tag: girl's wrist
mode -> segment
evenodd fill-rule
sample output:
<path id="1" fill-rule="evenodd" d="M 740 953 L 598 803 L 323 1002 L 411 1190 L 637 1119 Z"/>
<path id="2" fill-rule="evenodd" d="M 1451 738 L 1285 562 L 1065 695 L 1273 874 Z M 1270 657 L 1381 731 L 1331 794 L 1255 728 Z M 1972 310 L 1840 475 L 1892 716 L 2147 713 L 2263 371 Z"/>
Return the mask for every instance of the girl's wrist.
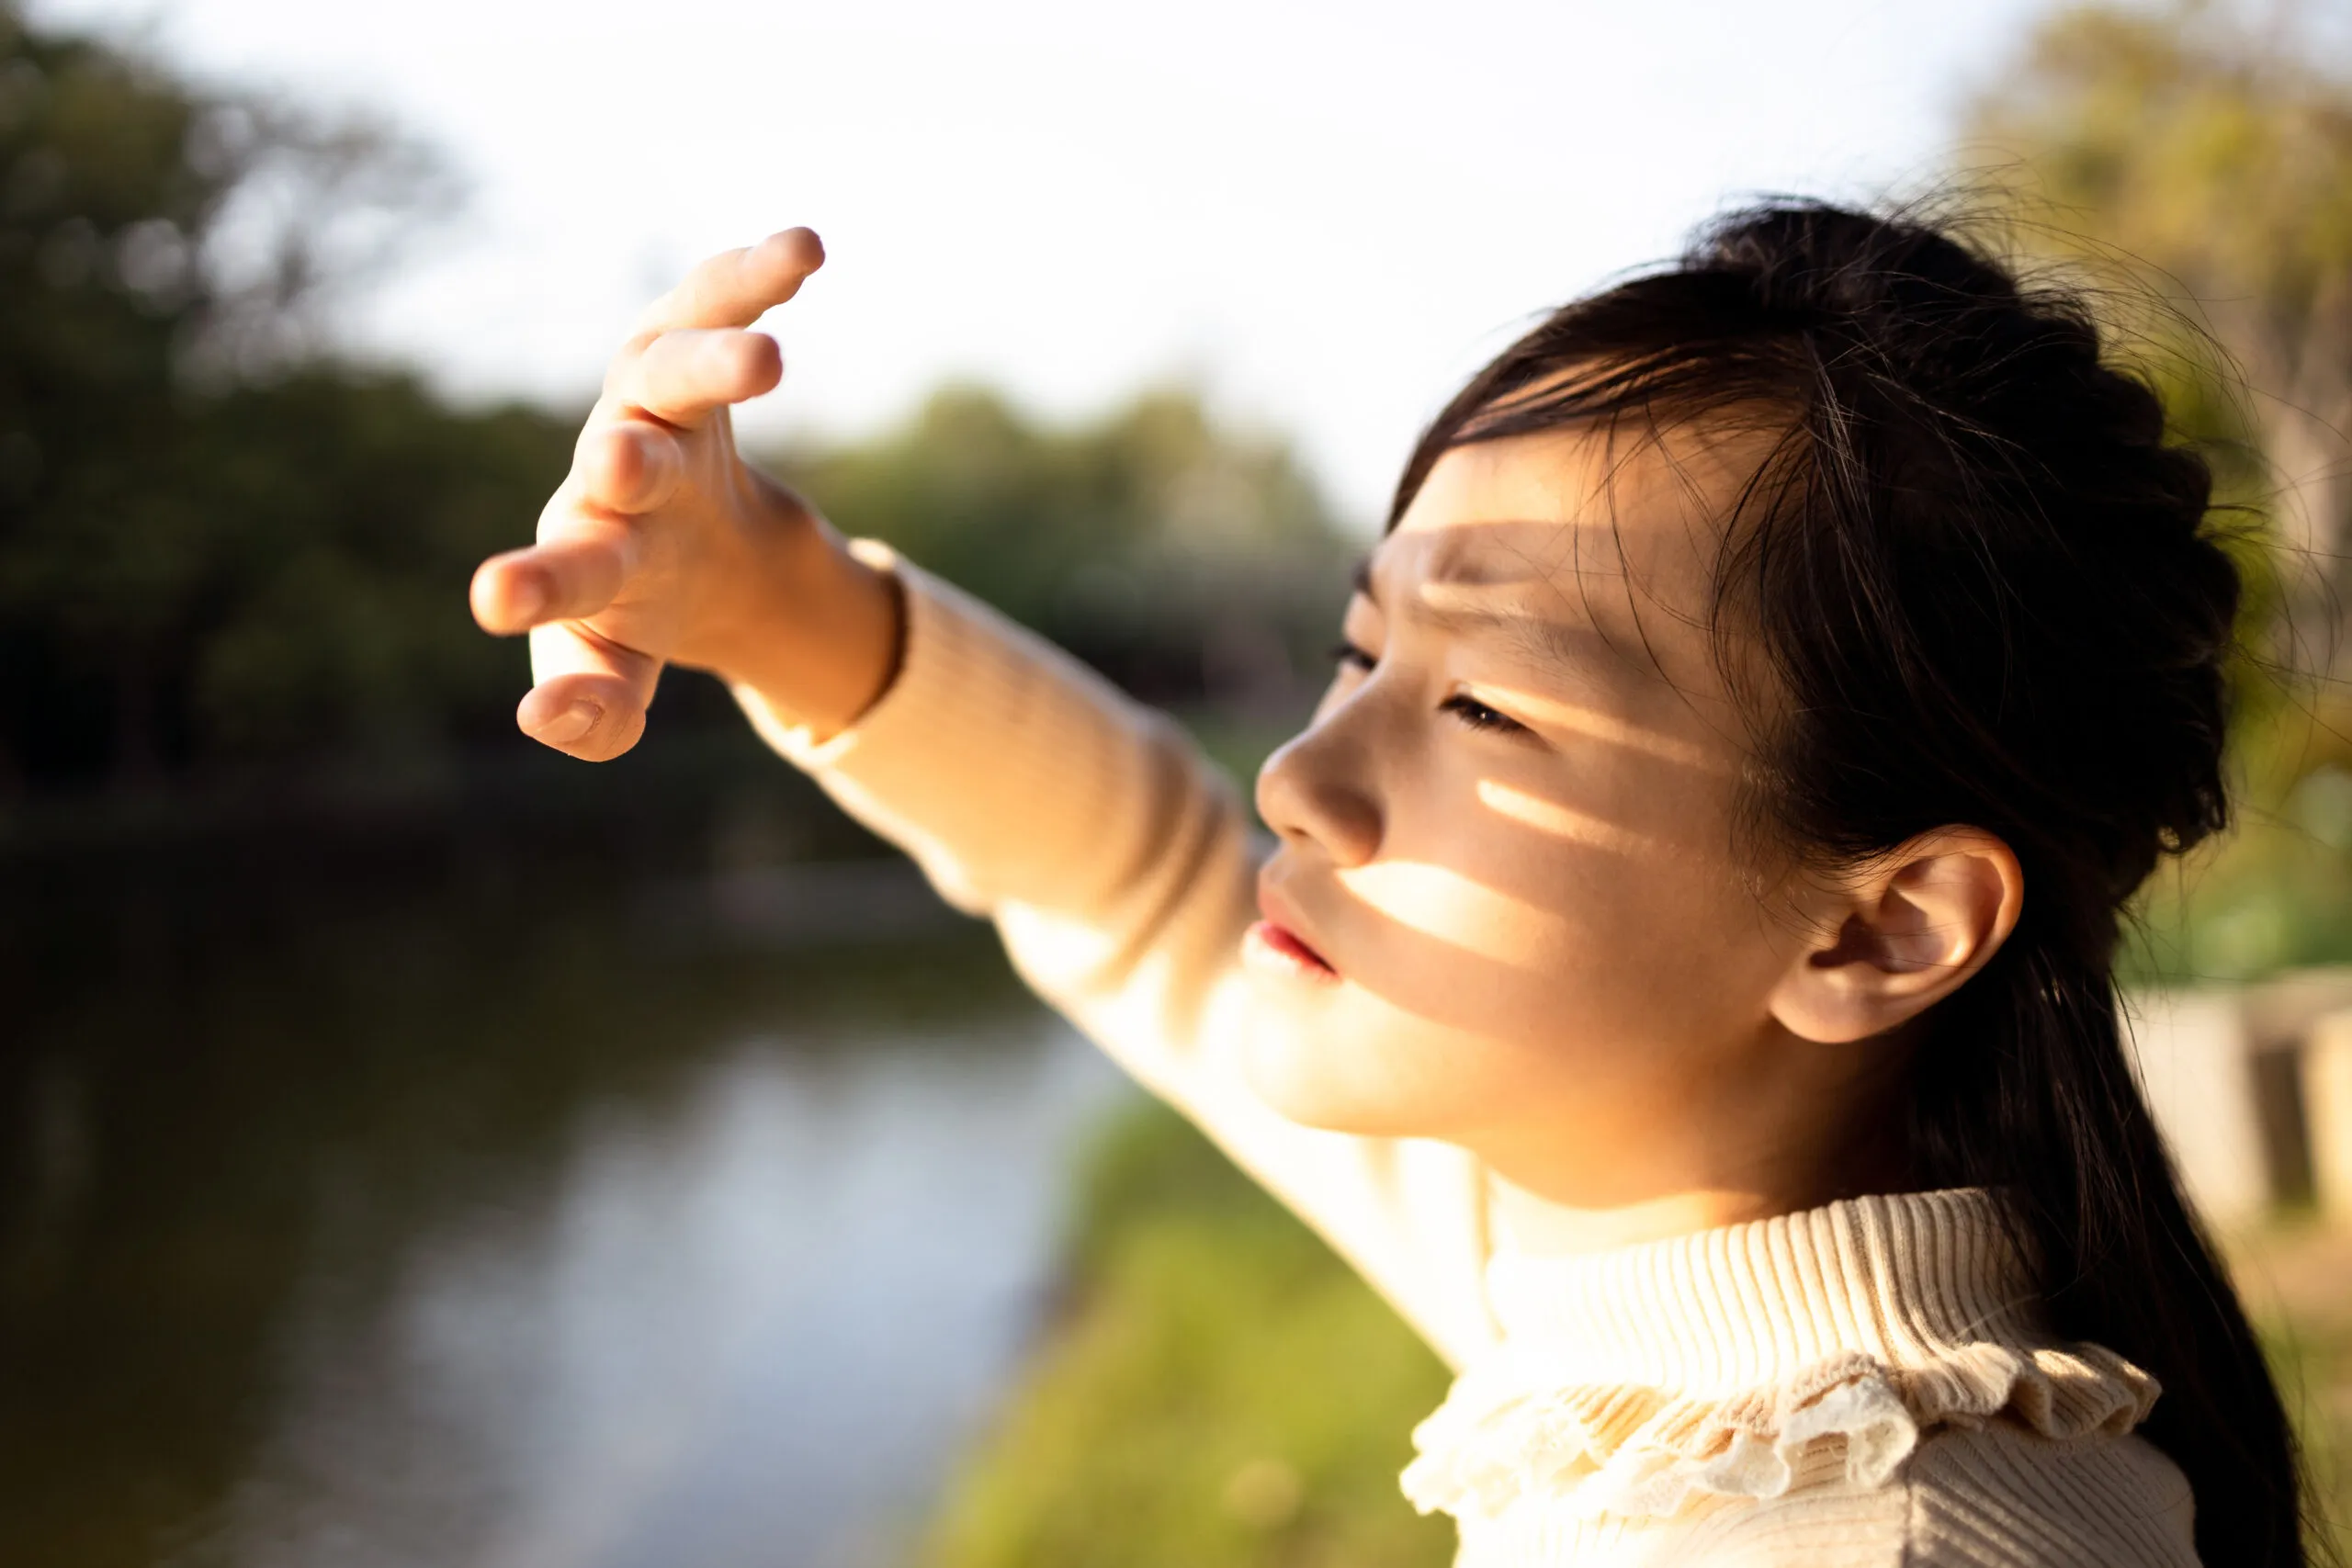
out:
<path id="1" fill-rule="evenodd" d="M 876 702 L 897 673 L 902 636 L 903 604 L 895 577 L 854 557 L 837 530 L 806 511 L 797 526 L 778 530 L 741 588 L 745 589 L 711 670 L 731 684 L 750 687 L 774 710 L 790 716 L 820 739 L 851 725 Z"/>

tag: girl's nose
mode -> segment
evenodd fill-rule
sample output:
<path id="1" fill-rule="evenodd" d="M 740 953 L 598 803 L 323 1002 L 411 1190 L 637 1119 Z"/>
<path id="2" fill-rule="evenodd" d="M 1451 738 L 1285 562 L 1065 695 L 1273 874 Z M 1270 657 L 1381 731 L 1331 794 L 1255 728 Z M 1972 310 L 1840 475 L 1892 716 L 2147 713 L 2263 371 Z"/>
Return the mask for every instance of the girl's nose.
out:
<path id="1" fill-rule="evenodd" d="M 1275 750 L 1258 774 L 1255 795 L 1259 812 L 1269 827 L 1287 844 L 1315 844 L 1338 866 L 1361 865 L 1377 854 L 1384 829 L 1379 807 L 1365 785 L 1362 759 L 1351 754 L 1354 749 L 1327 723 L 1317 723 Z"/>

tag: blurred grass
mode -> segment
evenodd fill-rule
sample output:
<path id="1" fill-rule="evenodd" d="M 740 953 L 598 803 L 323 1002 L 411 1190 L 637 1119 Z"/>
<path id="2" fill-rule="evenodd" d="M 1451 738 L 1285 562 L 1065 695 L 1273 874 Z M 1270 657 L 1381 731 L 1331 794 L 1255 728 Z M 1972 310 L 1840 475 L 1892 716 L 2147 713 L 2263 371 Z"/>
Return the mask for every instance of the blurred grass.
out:
<path id="1" fill-rule="evenodd" d="M 1448 1379 L 1439 1361 L 1323 1244 L 1170 1110 L 1147 1101 L 1109 1122 L 1083 1163 L 1067 1248 L 1066 1294 L 1023 1380 L 952 1483 L 917 1561 L 934 1568 L 1434 1568 L 1451 1562 L 1455 1538 L 1449 1519 L 1416 1517 L 1396 1489 L 1413 1425 L 1437 1406 Z M 2352 1556 L 2352 1238 L 2294 1291 L 2253 1290 L 2267 1344 L 2343 1551 Z M 2237 1261 L 2261 1272 L 2274 1246 L 2308 1247 L 2308 1228 L 2252 1241 Z"/>
<path id="2" fill-rule="evenodd" d="M 2273 1319 L 2263 1325 L 2265 1343 L 2289 1408 L 2297 1423 L 2323 1517 L 2333 1534 L 2339 1561 L 2352 1562 L 2352 1314 L 2338 1322 Z"/>
<path id="3" fill-rule="evenodd" d="M 1397 1491 L 1413 1423 L 1437 1406 L 1449 1380 L 1441 1363 L 1328 1248 L 1171 1111 L 1148 1103 L 1110 1122 L 1086 1161 L 1069 1248 L 1068 1295 L 1026 1377 L 952 1485 L 921 1560 L 942 1568 L 1063 1568 L 1114 1563 L 1129 1568 L 1441 1568 L 1453 1554 L 1452 1521 L 1417 1517 Z"/>
<path id="4" fill-rule="evenodd" d="M 2301 1438 L 2321 1517 L 2332 1531 L 2337 1557 L 2314 1561 L 2352 1563 L 2352 1227 L 2328 1224 L 2304 1210 L 2283 1213 L 2266 1228 L 2230 1240 L 2231 1266 L 2256 1324 L 2284 1401 Z"/>

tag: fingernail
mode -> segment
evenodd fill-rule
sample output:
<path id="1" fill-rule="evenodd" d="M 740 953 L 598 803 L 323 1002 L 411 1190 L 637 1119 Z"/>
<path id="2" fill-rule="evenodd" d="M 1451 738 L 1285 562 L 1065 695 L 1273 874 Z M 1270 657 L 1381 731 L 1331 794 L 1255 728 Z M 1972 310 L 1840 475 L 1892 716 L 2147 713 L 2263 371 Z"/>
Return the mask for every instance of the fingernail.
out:
<path id="1" fill-rule="evenodd" d="M 585 736 L 594 726 L 601 715 L 601 707 L 582 702 L 571 706 L 535 732 L 535 738 L 550 746 L 569 745 Z"/>

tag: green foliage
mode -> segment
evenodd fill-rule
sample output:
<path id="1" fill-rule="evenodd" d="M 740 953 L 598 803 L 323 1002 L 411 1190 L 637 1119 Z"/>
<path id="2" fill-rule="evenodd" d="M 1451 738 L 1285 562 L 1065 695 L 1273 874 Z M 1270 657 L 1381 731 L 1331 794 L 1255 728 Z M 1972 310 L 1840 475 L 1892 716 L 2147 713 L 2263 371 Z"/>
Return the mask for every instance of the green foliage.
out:
<path id="1" fill-rule="evenodd" d="M 1170 1111 L 1152 1103 L 1115 1122 L 1088 1161 L 1071 1249 L 1074 1285 L 1063 1319 L 1029 1378 L 953 1488 L 925 1554 L 939 1568 L 1063 1568 L 1118 1562 L 1124 1568 L 1439 1568 L 1453 1551 L 1451 1521 L 1416 1517 L 1396 1487 L 1412 1426 L 1442 1398 L 1447 1374 L 1433 1356 L 1325 1246 Z"/>
<path id="2" fill-rule="evenodd" d="M 2290 410 L 2325 421 L 2352 396 L 2352 76 L 2324 70 L 2312 41 L 2241 0 L 2176 0 L 2154 7 L 2098 3 L 2061 6 L 2042 22 L 1969 117 L 1968 145 L 2022 159 L 2026 176 L 2008 192 L 2030 245 L 2088 266 L 2092 284 L 2121 283 L 2106 296 L 2111 322 L 2156 376 L 2185 434 L 2215 444 L 2234 498 L 2269 503 L 2282 485 L 2308 490 L 2320 543 L 2341 528 L 2345 496 L 2309 463 L 2311 432 Z M 2168 298 L 2179 313 L 2147 310 L 2143 290 Z M 2256 461 L 2238 461 L 2237 441 L 2263 447 Z"/>
<path id="3" fill-rule="evenodd" d="M 2058 7 L 2044 19 L 1968 118 L 1966 146 L 2021 159 L 2024 172 L 1996 190 L 2022 247 L 2053 262 L 2098 303 L 2111 348 L 2158 385 L 2178 436 L 2197 444 L 2215 464 L 2222 502 L 2238 511 L 2232 529 L 2255 592 L 2247 625 L 2259 632 L 2281 608 L 2270 508 L 2276 482 L 2258 400 L 2278 394 L 2267 322 L 2290 338 L 2306 331 L 2323 276 L 2347 274 L 2352 250 L 2334 248 L 2303 219 L 2318 195 L 2352 217 L 2352 187 L 2331 186 L 2352 151 L 2313 130 L 2344 104 L 2344 92 L 2270 54 L 2237 28 L 2233 8 L 2192 3 L 2156 7 L 2093 4 Z"/>
<path id="4" fill-rule="evenodd" d="M 2228 837 L 2154 876 L 2138 899 L 2136 929 L 2122 959 L 2130 981 L 2248 981 L 2287 968 L 2352 961 L 2352 735 L 2339 708 L 2312 713 L 2292 705 L 2273 705 L 2243 721 L 2233 742 L 2238 824 Z"/>
<path id="5" fill-rule="evenodd" d="M 2075 5 L 2053 11 L 1973 116 L 1971 136 L 2026 154 L 2057 209 L 2078 216 L 2098 245 L 2119 248 L 2163 268 L 2213 308 L 2246 307 L 2268 330 L 2299 338 L 2342 291 L 2352 267 L 2352 85 L 2320 68 L 2324 54 L 2243 5 L 2177 0 L 2167 6 Z"/>
<path id="6" fill-rule="evenodd" d="M 48 643 L 68 703 L 77 675 L 128 671 L 154 684 L 148 709 L 160 727 L 148 762 L 164 761 L 164 748 L 211 763 L 435 745 L 503 717 L 525 673 L 517 648 L 482 638 L 467 614 L 462 587 L 475 560 L 513 543 L 569 462 L 570 423 L 523 408 L 457 416 L 410 380 L 320 367 L 192 400 L 159 427 L 135 459 L 75 470 L 49 504 L 19 519 L 6 546 L 10 630 Z M 141 700 L 117 682 L 106 694 L 118 706 Z"/>
<path id="7" fill-rule="evenodd" d="M 216 745 L 243 753 L 431 744 L 472 719 L 500 732 L 525 675 L 519 647 L 487 640 L 470 620 L 461 588 L 476 561 L 516 542 L 569 463 L 573 423 L 526 407 L 454 415 L 406 378 L 375 378 L 330 369 L 311 371 L 221 400 L 217 418 L 273 432 L 274 445 L 218 466 L 205 487 L 236 528 L 214 527 L 223 577 L 233 584 L 190 672 L 194 716 Z M 283 460 L 295 452 L 313 455 L 308 464 Z"/>
<path id="8" fill-rule="evenodd" d="M 570 421 L 518 410 L 464 415 L 440 406 L 410 379 L 344 368 L 304 355 L 309 311 L 322 297 L 319 271 L 353 220 L 414 214 L 433 183 L 422 156 L 368 126 L 312 122 L 256 98 L 206 94 L 97 40 L 37 31 L 0 8 L 0 648 L 15 673 L 0 709 L 0 784 L 156 777 L 181 765 L 341 750 L 379 733 L 431 740 L 514 683 L 517 661 L 469 631 L 459 589 L 475 558 L 514 538 L 565 465 Z"/>
<path id="9" fill-rule="evenodd" d="M 1345 592 L 1344 546 L 1311 482 L 1283 443 L 1219 430 L 1191 392 L 1154 390 L 1094 423 L 1062 430 L 1041 426 L 985 388 L 943 389 L 900 428 L 859 446 L 784 454 L 776 464 L 848 533 L 875 535 L 1154 699 L 1242 698 L 1262 690 L 1287 693 L 1329 636 Z"/>
<path id="10" fill-rule="evenodd" d="M 2023 160 L 2009 208 L 2022 241 L 2090 285 L 2120 348 L 2160 386 L 2177 430 L 2215 460 L 2222 528 L 2248 582 L 2236 682 L 2240 724 L 2234 745 L 2240 830 L 2158 878 L 2143 895 L 2143 939 L 2126 958 L 2136 977 L 2249 978 L 2287 964 L 2352 960 L 2352 827 L 2341 800 L 2352 761 L 2341 738 L 2352 711 L 2319 694 L 2352 649 L 2345 564 L 2352 526 L 2352 470 L 2342 446 L 2352 422 L 2352 75 L 2331 70 L 2294 17 L 2260 15 L 2245 0 L 2177 0 L 2161 5 L 2076 4 L 2053 10 L 1971 113 L 1967 145 Z"/>
<path id="11" fill-rule="evenodd" d="M 386 226 L 419 217 L 439 188 L 430 161 L 385 130 L 198 89 L 104 42 L 33 28 L 0 0 L 0 794 L 262 773 L 444 757 L 467 741 L 514 744 L 509 714 L 526 679 L 521 647 L 481 637 L 467 616 L 464 585 L 480 558 L 523 541 L 568 463 L 577 415 L 533 409 L 455 410 L 410 377 L 342 364 L 315 347 L 320 302 L 381 252 Z M 1218 430 L 1187 393 L 1158 392 L 1082 429 L 1045 428 L 983 389 L 944 391 L 905 426 L 874 442 L 787 454 L 784 465 L 849 531 L 878 533 L 1153 697 L 1179 701 L 1295 692 L 1294 666 L 1327 630 L 1342 589 L 1339 545 L 1318 497 L 1282 444 Z M 657 747 L 703 718 L 735 723 L 713 691 L 665 692 Z"/>

